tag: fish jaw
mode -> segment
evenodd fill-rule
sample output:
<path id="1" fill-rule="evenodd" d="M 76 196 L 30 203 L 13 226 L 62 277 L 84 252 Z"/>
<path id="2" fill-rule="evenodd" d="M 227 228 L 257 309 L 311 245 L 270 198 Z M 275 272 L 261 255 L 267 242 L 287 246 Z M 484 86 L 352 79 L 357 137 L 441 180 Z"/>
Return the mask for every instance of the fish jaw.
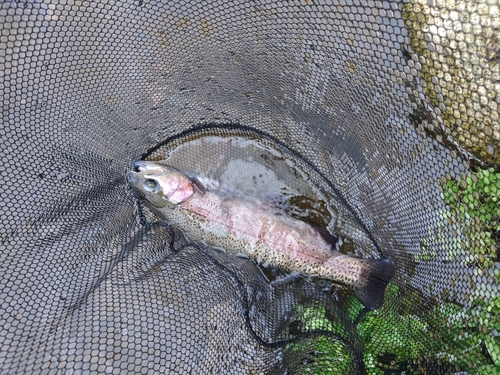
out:
<path id="1" fill-rule="evenodd" d="M 146 161 L 137 161 L 132 164 L 138 171 L 129 171 L 126 177 L 127 181 L 130 185 L 141 197 L 156 208 L 162 208 L 172 205 L 176 205 L 189 199 L 195 193 L 195 187 L 188 176 L 174 168 Z"/>

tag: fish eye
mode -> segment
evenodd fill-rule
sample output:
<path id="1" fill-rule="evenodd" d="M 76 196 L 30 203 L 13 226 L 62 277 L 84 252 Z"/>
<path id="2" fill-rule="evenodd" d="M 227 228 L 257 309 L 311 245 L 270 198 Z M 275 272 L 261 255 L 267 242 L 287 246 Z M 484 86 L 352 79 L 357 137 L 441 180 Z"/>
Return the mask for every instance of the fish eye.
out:
<path id="1" fill-rule="evenodd" d="M 319 279 L 315 279 L 314 281 L 316 285 L 320 288 L 325 288 L 329 286 L 329 282 L 327 280 Z"/>
<path id="2" fill-rule="evenodd" d="M 158 185 L 157 181 L 156 181 L 152 179 L 147 179 L 143 181 L 143 186 L 145 190 L 150 191 L 155 191 Z"/>

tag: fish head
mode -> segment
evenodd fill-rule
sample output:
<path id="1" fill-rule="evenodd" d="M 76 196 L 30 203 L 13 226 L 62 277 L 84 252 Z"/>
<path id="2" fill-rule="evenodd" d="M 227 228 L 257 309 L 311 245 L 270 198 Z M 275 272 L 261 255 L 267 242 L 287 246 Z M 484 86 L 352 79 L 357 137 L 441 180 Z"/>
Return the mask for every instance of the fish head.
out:
<path id="1" fill-rule="evenodd" d="M 147 161 L 137 161 L 133 163 L 136 170 L 127 172 L 127 181 L 140 196 L 155 207 L 160 208 L 178 204 L 183 202 L 192 196 L 195 191 L 195 187 L 189 176 L 178 170 L 172 167 Z"/>

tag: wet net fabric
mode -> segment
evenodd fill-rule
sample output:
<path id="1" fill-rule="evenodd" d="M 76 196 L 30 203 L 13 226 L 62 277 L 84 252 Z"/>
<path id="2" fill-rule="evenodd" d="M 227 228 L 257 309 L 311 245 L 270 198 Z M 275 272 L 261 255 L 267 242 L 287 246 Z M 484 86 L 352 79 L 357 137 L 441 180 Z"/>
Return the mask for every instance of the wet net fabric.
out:
<path id="1" fill-rule="evenodd" d="M 61 1 L 4 1 L 0 6 L 0 75 L 3 97 L 0 135 L 0 374 L 77 374 L 82 373 L 316 374 L 495 374 L 500 372 L 499 209 L 500 6 L 496 0 L 466 1 L 457 0 L 249 2 Z M 260 139 L 293 156 L 336 199 L 357 256 L 392 259 L 397 270 L 381 309 L 367 312 L 346 292 L 327 292 L 322 286 L 301 278 L 271 284 L 266 272 L 283 277 L 279 270 L 261 270 L 252 262 L 184 241 L 181 232 L 148 214 L 126 184 L 125 175 L 134 159 L 159 158 L 158 151 L 180 140 L 205 134 Z M 196 157 L 216 161 L 218 149 Z"/>

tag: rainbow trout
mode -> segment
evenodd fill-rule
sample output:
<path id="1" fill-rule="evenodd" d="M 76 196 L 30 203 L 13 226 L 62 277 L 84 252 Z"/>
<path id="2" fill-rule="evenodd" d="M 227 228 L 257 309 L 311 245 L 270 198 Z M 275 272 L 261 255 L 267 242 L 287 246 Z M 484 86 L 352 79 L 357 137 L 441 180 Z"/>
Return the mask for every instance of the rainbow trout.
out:
<path id="1" fill-rule="evenodd" d="M 172 167 L 146 161 L 135 161 L 134 166 L 138 172 L 130 171 L 127 175 L 127 181 L 155 213 L 179 229 L 192 241 L 205 243 L 210 246 L 222 248 L 231 252 L 244 254 L 258 263 L 262 263 L 283 269 L 289 272 L 297 271 L 302 274 L 328 280 L 348 287 L 363 305 L 370 309 L 377 309 L 382 305 L 385 288 L 395 273 L 394 263 L 386 259 L 361 259 L 348 256 L 334 250 L 336 238 L 301 221 L 274 211 L 263 202 L 253 197 L 212 184 L 203 183 L 195 176 L 184 173 Z"/>

